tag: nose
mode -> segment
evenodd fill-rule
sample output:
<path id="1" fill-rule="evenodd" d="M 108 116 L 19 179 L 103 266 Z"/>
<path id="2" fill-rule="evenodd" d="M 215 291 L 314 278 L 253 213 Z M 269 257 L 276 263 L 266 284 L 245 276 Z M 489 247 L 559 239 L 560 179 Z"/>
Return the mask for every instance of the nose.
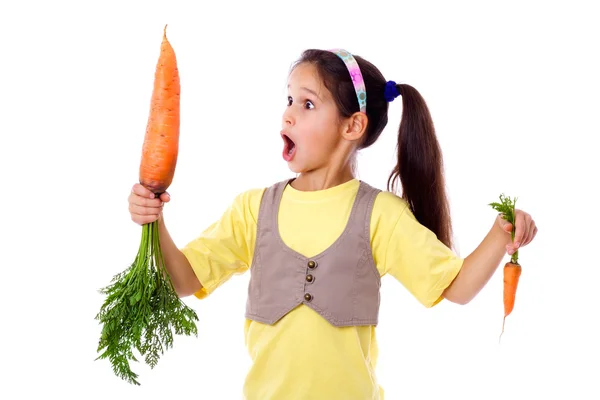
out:
<path id="1" fill-rule="evenodd" d="M 292 111 L 292 107 L 287 107 L 283 114 L 283 116 L 282 121 L 284 126 L 293 126 L 294 124 L 294 117 Z"/>

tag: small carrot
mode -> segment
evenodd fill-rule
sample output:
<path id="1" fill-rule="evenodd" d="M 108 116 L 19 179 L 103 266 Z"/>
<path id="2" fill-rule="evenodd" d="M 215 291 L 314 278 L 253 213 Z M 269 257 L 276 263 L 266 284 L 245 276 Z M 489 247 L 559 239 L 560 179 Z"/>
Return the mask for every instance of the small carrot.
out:
<path id="1" fill-rule="evenodd" d="M 158 62 L 156 66 L 154 84 L 145 136 L 142 148 L 142 154 L 139 172 L 140 183 L 158 195 L 166 191 L 172 182 L 178 157 L 180 121 L 180 81 L 176 55 L 166 36 L 166 26 L 165 24 Z"/>
<path id="2" fill-rule="evenodd" d="M 522 268 L 518 261 L 518 250 L 513 253 L 510 261 L 505 264 L 503 270 L 503 292 L 504 314 L 500 339 L 504 331 L 506 317 L 512 313 L 515 303 L 517 289 L 522 270 Z M 517 198 L 511 199 L 503 194 L 500 195 L 500 203 L 496 202 L 488 204 L 500 213 L 502 217 L 512 225 L 511 237 L 514 242 L 515 234 L 515 205 Z"/>
<path id="3" fill-rule="evenodd" d="M 504 265 L 503 272 L 504 277 L 503 282 L 503 289 L 504 315 L 502 327 L 502 332 L 500 336 L 503 334 L 506 317 L 512 313 L 514 307 L 517 289 L 522 269 L 520 264 L 509 261 Z"/>

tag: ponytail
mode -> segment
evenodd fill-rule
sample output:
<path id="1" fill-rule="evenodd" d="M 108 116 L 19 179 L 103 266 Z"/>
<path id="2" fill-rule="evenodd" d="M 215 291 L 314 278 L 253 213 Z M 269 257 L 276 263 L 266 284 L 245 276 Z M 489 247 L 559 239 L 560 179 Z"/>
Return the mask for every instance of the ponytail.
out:
<path id="1" fill-rule="evenodd" d="M 401 95 L 402 101 L 402 117 L 398 132 L 397 163 L 388 180 L 388 191 L 396 192 L 396 180 L 400 180 L 402 187 L 402 198 L 407 201 L 410 208 L 418 221 L 433 232 L 441 242 L 452 249 L 452 227 L 448 200 L 446 196 L 442 154 L 435 132 L 433 121 L 425 101 L 418 91 L 410 85 L 400 84 L 395 85 Z"/>

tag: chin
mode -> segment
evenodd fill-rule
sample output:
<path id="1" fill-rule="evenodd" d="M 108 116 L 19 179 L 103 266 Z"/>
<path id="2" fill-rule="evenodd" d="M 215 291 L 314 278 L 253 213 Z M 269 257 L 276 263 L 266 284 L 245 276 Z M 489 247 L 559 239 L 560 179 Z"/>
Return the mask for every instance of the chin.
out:
<path id="1" fill-rule="evenodd" d="M 287 162 L 288 169 L 293 173 L 295 174 L 299 174 L 305 172 L 305 168 L 303 168 L 296 163 L 296 160 L 292 160 Z"/>
<path id="2" fill-rule="evenodd" d="M 296 165 L 293 161 L 288 163 L 288 167 L 291 172 L 298 175 L 302 174 L 306 174 L 314 171 L 315 170 L 305 166 Z"/>
<path id="3" fill-rule="evenodd" d="M 290 171 L 294 173 L 295 174 L 300 174 L 305 171 L 302 170 L 302 169 L 290 164 L 288 166 Z"/>

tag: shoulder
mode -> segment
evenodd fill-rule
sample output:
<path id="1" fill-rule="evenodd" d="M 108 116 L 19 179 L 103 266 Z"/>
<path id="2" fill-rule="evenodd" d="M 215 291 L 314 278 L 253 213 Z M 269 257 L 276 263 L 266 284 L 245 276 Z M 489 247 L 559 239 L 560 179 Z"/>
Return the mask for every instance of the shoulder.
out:
<path id="1" fill-rule="evenodd" d="M 370 220 L 370 238 L 374 259 L 381 276 L 385 275 L 389 269 L 389 264 L 393 264 L 390 260 L 390 243 L 401 225 L 402 215 L 410 211 L 407 201 L 391 192 L 380 190 L 376 196 L 374 202 Z"/>
<path id="2" fill-rule="evenodd" d="M 419 222 L 411 209 L 408 201 L 399 196 L 391 192 L 381 191 L 378 195 L 375 201 L 372 216 L 372 224 L 377 224 L 385 227 L 384 232 L 390 235 L 399 235 L 408 236 L 421 235 L 425 232 L 429 233 L 429 229 Z"/>
<path id="3" fill-rule="evenodd" d="M 383 219 L 396 222 L 405 214 L 411 212 L 407 201 L 399 196 L 391 192 L 382 190 L 377 195 L 374 202 L 372 215 L 372 219 L 375 220 Z"/>
<path id="4" fill-rule="evenodd" d="M 388 242 L 400 225 L 402 225 L 403 216 L 411 213 L 408 203 L 405 199 L 389 191 L 380 190 L 376 195 L 371 213 L 370 224 L 371 239 L 374 246 L 386 248 Z"/>
<path id="5" fill-rule="evenodd" d="M 246 206 L 253 207 L 259 204 L 261 200 L 263 195 L 267 188 L 265 187 L 253 187 L 240 192 L 236 195 L 233 201 L 235 203 Z"/>
<path id="6" fill-rule="evenodd" d="M 272 194 L 277 185 L 281 185 L 287 181 L 279 181 L 266 186 L 257 186 L 246 189 L 238 193 L 234 198 L 231 207 L 241 212 L 246 220 L 251 220 L 256 223 L 260 209 L 261 203 L 265 193 L 270 189 Z"/>
<path id="7" fill-rule="evenodd" d="M 257 221 L 260 205 L 263 195 L 267 188 L 268 187 L 251 187 L 253 188 L 246 189 L 238 193 L 234 198 L 230 207 L 244 216 L 244 219 L 249 219 L 255 222 Z"/>

